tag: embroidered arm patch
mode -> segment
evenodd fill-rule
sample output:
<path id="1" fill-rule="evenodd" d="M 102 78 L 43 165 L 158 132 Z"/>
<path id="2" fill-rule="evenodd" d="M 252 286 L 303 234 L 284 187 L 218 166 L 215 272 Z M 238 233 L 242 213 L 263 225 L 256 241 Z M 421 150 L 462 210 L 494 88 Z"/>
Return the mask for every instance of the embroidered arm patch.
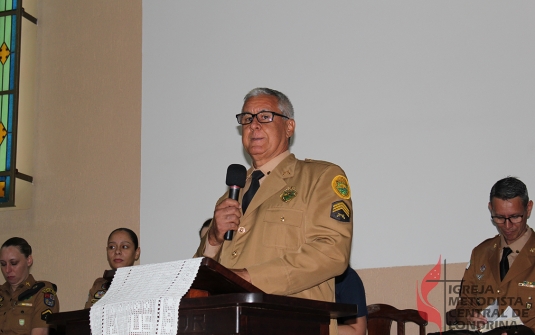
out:
<path id="1" fill-rule="evenodd" d="M 330 217 L 338 221 L 345 222 L 350 222 L 351 213 L 349 208 L 345 202 L 341 200 L 339 201 L 333 202 L 332 205 Z"/>
<path id="2" fill-rule="evenodd" d="M 349 185 L 349 183 L 346 177 L 341 175 L 338 175 L 332 179 L 331 185 L 334 191 L 340 198 L 345 199 L 350 199 L 351 197 L 351 193 Z"/>
<path id="3" fill-rule="evenodd" d="M 46 321 L 48 316 L 52 314 L 52 311 L 49 309 L 44 310 L 41 314 L 41 319 L 45 321 Z"/>
<path id="4" fill-rule="evenodd" d="M 55 305 L 55 295 L 52 293 L 46 292 L 48 293 L 44 293 L 44 301 L 45 305 L 49 306 L 50 307 L 54 307 Z"/>

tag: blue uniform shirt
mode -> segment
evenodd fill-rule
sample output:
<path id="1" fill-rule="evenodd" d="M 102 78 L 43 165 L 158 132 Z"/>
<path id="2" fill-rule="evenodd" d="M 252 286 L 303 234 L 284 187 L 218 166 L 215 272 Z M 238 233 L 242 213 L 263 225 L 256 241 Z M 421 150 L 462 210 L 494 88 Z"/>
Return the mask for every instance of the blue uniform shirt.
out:
<path id="1" fill-rule="evenodd" d="M 362 281 L 354 269 L 348 266 L 344 273 L 335 278 L 335 297 L 336 303 L 356 304 L 358 307 L 357 317 L 367 316 L 368 315 L 366 303 L 365 290 Z M 338 323 L 342 323 L 347 320 L 355 318 L 356 317 L 344 317 L 342 318 L 338 318 Z"/>

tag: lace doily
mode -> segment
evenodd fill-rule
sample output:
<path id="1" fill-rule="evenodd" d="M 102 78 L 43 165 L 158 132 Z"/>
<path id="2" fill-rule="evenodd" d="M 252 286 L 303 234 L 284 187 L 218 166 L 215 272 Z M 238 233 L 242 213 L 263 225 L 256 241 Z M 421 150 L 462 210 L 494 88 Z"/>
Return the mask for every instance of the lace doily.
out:
<path id="1" fill-rule="evenodd" d="M 90 323 L 92 335 L 176 335 L 178 322 L 178 310 L 181 299 L 191 286 L 197 274 L 202 258 L 191 259 L 171 262 L 135 266 L 116 269 L 116 273 L 108 291 L 90 310 Z"/>

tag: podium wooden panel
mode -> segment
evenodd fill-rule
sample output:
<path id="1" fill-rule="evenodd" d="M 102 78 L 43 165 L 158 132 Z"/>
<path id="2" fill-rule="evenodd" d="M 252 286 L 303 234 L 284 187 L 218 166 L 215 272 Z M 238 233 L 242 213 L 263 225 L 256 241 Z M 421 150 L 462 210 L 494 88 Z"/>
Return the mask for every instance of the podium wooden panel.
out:
<path id="1" fill-rule="evenodd" d="M 328 335 L 330 319 L 350 315 L 357 315 L 357 305 L 339 304 L 267 294 L 241 278 L 211 259 L 205 258 L 202 262 L 197 277 L 192 285 L 192 289 L 206 291 L 209 296 L 182 299 L 179 310 L 179 321 L 177 334 L 252 334 L 261 335 L 266 334 L 289 335 L 300 334 L 315 335 Z M 89 318 L 89 309 L 59 313 L 50 315 L 47 322 L 54 325 L 59 335 L 90 335 Z"/>

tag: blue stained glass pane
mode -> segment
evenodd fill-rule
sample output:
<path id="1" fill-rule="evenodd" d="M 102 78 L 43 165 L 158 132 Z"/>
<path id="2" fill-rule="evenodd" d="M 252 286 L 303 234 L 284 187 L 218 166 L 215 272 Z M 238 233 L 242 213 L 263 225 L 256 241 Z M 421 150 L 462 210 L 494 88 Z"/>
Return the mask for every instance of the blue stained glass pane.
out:
<path id="1" fill-rule="evenodd" d="M 11 169 L 11 164 L 12 146 L 12 133 L 8 133 L 5 139 L 6 141 L 7 139 L 7 145 L 6 164 L 6 171 L 10 171 Z"/>
<path id="2" fill-rule="evenodd" d="M 10 179 L 9 175 L 4 177 L 0 177 L 0 182 L 5 182 L 5 186 L 4 195 L 3 197 L 0 197 L 0 203 L 9 201 L 10 180 Z"/>
<path id="3" fill-rule="evenodd" d="M 16 50 L 16 43 L 17 39 L 16 36 L 17 30 L 16 32 L 17 20 L 17 16 L 14 15 L 10 17 L 12 17 L 12 21 L 11 26 L 12 27 L 11 34 L 11 49 L 12 51 Z"/>
<path id="4" fill-rule="evenodd" d="M 10 78 L 9 89 L 12 90 L 14 89 L 15 77 L 15 71 L 12 70 L 15 69 L 16 54 L 15 49 L 16 51 L 16 40 L 17 42 L 16 33 L 17 18 L 16 16 L 12 16 L 11 33 L 11 45 L 10 49 L 11 51 L 10 58 L 10 62 L 12 71 L 10 71 Z"/>
<path id="5" fill-rule="evenodd" d="M 14 89 L 15 77 L 15 71 L 11 70 L 9 73 L 9 90 L 13 90 Z M 13 54 L 12 52 L 9 57 L 10 57 L 9 64 L 11 68 L 11 69 L 15 69 L 15 61 L 16 61 L 14 52 Z"/>
<path id="6" fill-rule="evenodd" d="M 9 94 L 8 99 L 8 109 L 7 107 L 8 113 L 8 120 L 7 125 L 8 133 L 11 133 L 13 128 L 13 102 L 14 96 L 13 94 Z"/>

